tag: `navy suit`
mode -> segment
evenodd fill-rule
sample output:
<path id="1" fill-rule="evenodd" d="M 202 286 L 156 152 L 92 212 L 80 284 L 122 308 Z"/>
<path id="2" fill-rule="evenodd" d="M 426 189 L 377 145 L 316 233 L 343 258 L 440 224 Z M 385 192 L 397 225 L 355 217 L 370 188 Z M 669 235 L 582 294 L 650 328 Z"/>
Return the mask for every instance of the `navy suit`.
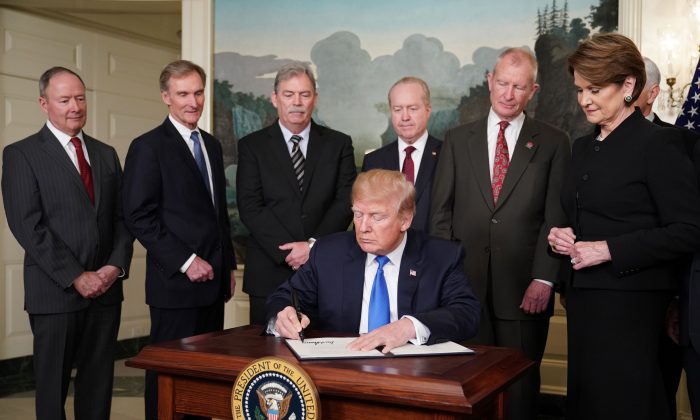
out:
<path id="1" fill-rule="evenodd" d="M 225 182 L 221 144 L 213 137 L 200 129 L 211 168 L 213 202 L 197 167 L 194 157 L 187 144 L 170 120 L 166 118 L 163 124 L 134 140 L 129 149 L 125 163 L 123 188 L 124 216 L 128 228 L 146 249 L 146 303 L 150 306 L 151 318 L 150 343 L 157 343 L 223 329 L 223 303 L 230 295 L 229 285 L 230 273 L 236 266 L 231 240 L 225 192 Z M 209 263 L 214 270 L 214 279 L 202 282 L 193 282 L 179 270 L 193 253 Z M 157 405 L 156 375 L 148 372 L 146 379 L 146 419 L 156 418 Z"/>
<path id="2" fill-rule="evenodd" d="M 435 169 L 438 161 L 440 148 L 443 142 L 429 135 L 423 153 L 415 182 L 416 196 L 416 212 L 411 227 L 418 230 L 427 231 L 430 206 L 431 193 Z M 384 146 L 365 155 L 362 168 L 362 172 L 374 169 L 383 169 L 400 171 L 398 145 L 398 139 Z"/>
<path id="3" fill-rule="evenodd" d="M 399 319 L 405 315 L 411 315 L 428 327 L 431 332 L 428 344 L 450 340 L 463 341 L 475 335 L 479 324 L 480 306 L 462 269 L 464 253 L 462 247 L 448 241 L 430 237 L 421 232 L 409 229 L 399 273 L 397 306 Z M 360 326 L 362 300 L 366 259 L 367 255 L 358 245 L 353 232 L 344 232 L 331 235 L 318 240 L 311 252 L 309 260 L 290 279 L 284 283 L 267 299 L 267 316 L 268 320 L 290 304 L 290 284 L 297 291 L 302 311 L 309 316 L 313 329 L 357 334 Z"/>

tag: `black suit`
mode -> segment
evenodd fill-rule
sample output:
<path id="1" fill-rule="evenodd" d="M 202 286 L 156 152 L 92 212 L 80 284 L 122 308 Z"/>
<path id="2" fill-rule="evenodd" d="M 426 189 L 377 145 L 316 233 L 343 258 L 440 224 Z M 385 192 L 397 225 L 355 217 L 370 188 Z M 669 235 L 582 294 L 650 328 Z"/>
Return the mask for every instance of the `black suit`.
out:
<path id="1" fill-rule="evenodd" d="M 63 410 L 71 369 L 75 363 L 78 369 L 75 385 L 75 410 L 77 419 L 107 419 L 110 411 L 114 354 L 123 297 L 122 278 L 117 279 L 107 292 L 94 299 L 83 298 L 73 286 L 73 281 L 85 271 L 94 271 L 106 265 L 112 265 L 128 271 L 132 253 L 133 240 L 123 223 L 119 193 L 122 173 L 118 157 L 113 148 L 86 135 L 84 141 L 91 167 L 96 204 L 91 203 L 77 169 L 60 143 L 46 125 L 40 132 L 6 147 L 3 154 L 2 192 L 9 227 L 25 251 L 24 270 L 25 303 L 34 335 L 34 363 L 37 386 L 36 396 L 37 418 L 42 419 L 59 419 L 65 415 Z"/>
<path id="2" fill-rule="evenodd" d="M 151 316 L 150 343 L 156 343 L 223 329 L 223 303 L 230 295 L 230 272 L 237 267 L 231 241 L 225 191 L 225 182 L 221 144 L 213 137 L 200 129 L 211 168 L 213 201 L 207 190 L 188 145 L 167 117 L 162 125 L 135 139 L 130 146 L 125 163 L 123 195 L 124 199 L 124 215 L 127 226 L 147 251 L 146 272 L 146 303 L 150 306 Z M 214 272 L 214 279 L 202 282 L 193 282 L 179 270 L 193 253 L 210 264 Z M 157 403 L 155 375 L 148 373 L 145 393 L 147 418 L 155 418 Z"/>
<path id="3" fill-rule="evenodd" d="M 237 174 L 237 201 L 241 220 L 250 232 L 247 247 L 243 290 L 251 296 L 251 324 L 263 324 L 265 320 L 264 302 L 267 297 L 283 282 L 294 273 L 285 261 L 288 252 L 277 248 L 282 244 L 316 238 L 332 233 L 347 230 L 351 217 L 351 190 L 356 174 L 352 144 L 349 136 L 326 127 L 311 123 L 306 156 L 302 192 L 295 176 L 289 151 L 277 120 L 270 126 L 251 134 L 240 140 L 238 147 L 239 155 Z"/>
<path id="4" fill-rule="evenodd" d="M 435 169 L 438 161 L 440 148 L 443 142 L 429 135 L 427 140 L 415 181 L 416 197 L 416 212 L 412 222 L 411 227 L 418 230 L 427 231 L 432 186 Z M 402 170 L 399 166 L 399 161 L 398 140 L 397 140 L 365 155 L 362 168 L 363 172 L 373 169 Z"/>
<path id="5" fill-rule="evenodd" d="M 572 171 L 563 189 L 562 201 L 578 241 L 606 241 L 612 260 L 573 272 L 567 291 L 567 321 L 569 354 L 567 411 L 573 419 L 607 418 L 664 419 L 669 416 L 661 374 L 658 364 L 658 345 L 669 297 L 676 288 L 678 258 L 696 249 L 700 243 L 700 199 L 692 166 L 680 145 L 681 137 L 677 130 L 662 128 L 647 121 L 637 110 L 602 141 L 595 141 L 595 134 L 580 138 L 574 143 Z"/>
<path id="6" fill-rule="evenodd" d="M 398 319 L 405 315 L 412 315 L 431 331 L 427 344 L 449 341 L 463 341 L 475 335 L 478 327 L 480 306 L 463 271 L 464 250 L 454 243 L 429 236 L 423 232 L 410 229 L 400 263 L 397 294 L 397 311 Z M 317 329 L 355 334 L 359 333 L 367 254 L 358 246 L 354 232 L 343 232 L 320 239 L 312 251 L 308 262 L 269 297 L 267 304 L 267 318 L 270 319 L 291 303 L 291 285 L 296 289 L 302 311 L 310 317 L 312 327 Z"/>
<path id="7" fill-rule="evenodd" d="M 672 341 L 664 330 L 661 335 L 661 340 L 659 350 L 659 356 L 669 409 L 672 418 L 676 419 L 676 395 L 680 381 L 683 365 L 683 353 L 682 348 Z M 664 127 L 677 129 L 682 135 L 682 142 L 683 150 L 693 161 L 696 174 L 700 174 L 700 169 L 699 160 L 693 156 L 700 148 L 698 142 L 700 138 L 700 134 L 694 132 L 663 121 L 654 113 L 653 122 L 658 125 Z M 687 276 L 690 271 L 690 258 L 684 260 L 685 264 L 680 264 L 679 275 L 686 285 L 688 282 Z M 687 325 L 686 321 L 682 321 L 683 325 Z M 696 407 L 700 411 L 700 404 Z M 692 387 L 691 381 L 688 388 Z"/>

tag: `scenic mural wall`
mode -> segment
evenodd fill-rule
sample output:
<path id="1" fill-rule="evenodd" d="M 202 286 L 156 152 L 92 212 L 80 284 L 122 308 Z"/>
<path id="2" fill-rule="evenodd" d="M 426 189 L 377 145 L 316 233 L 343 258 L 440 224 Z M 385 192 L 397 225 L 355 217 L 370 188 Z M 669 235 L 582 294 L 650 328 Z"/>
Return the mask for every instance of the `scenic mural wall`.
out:
<path id="1" fill-rule="evenodd" d="M 274 122 L 277 112 L 269 101 L 275 74 L 280 66 L 292 60 L 308 61 L 316 72 L 319 95 L 313 120 L 352 135 L 356 162 L 359 167 L 366 152 L 394 140 L 387 101 L 387 90 L 397 79 L 409 75 L 423 78 L 430 85 L 433 111 L 428 128 L 432 135 L 440 139 L 449 128 L 484 117 L 489 109 L 486 73 L 493 68 L 498 54 L 507 47 L 524 46 L 534 51 L 538 59 L 540 91 L 527 108 L 527 114 L 567 130 L 573 139 L 591 130 L 577 104 L 573 81 L 567 70 L 566 59 L 579 42 L 597 31 L 613 31 L 617 29 L 618 0 L 546 0 L 524 1 L 517 0 L 427 1 L 412 0 L 298 1 L 267 0 L 263 2 L 239 0 L 217 0 L 215 4 L 214 109 L 214 134 L 223 143 L 230 214 L 236 250 L 242 258 L 247 231 L 238 218 L 235 199 L 236 145 L 239 139 Z"/>

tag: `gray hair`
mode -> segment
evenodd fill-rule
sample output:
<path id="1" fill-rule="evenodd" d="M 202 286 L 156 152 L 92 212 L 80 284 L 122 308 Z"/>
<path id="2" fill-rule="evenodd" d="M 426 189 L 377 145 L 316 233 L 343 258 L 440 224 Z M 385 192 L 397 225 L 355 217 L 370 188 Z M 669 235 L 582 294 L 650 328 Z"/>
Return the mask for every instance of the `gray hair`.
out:
<path id="1" fill-rule="evenodd" d="M 500 53 L 491 74 L 495 74 L 497 65 L 506 57 L 510 57 L 510 63 L 516 65 L 520 65 L 524 59 L 529 62 L 533 69 L 532 82 L 536 83 L 537 79 L 538 65 L 536 57 L 529 49 L 522 47 L 512 47 L 506 49 Z"/>
<path id="2" fill-rule="evenodd" d="M 278 92 L 279 84 L 283 81 L 305 74 L 311 82 L 314 93 L 316 92 L 316 81 L 313 73 L 308 63 L 297 61 L 293 61 L 286 64 L 279 69 L 275 78 L 274 85 L 274 92 Z"/>
<path id="3" fill-rule="evenodd" d="M 388 98 L 389 105 L 391 105 L 391 93 L 396 86 L 403 84 L 407 84 L 411 83 L 418 84 L 422 88 L 423 92 L 423 99 L 425 105 L 430 105 L 431 102 L 430 97 L 430 91 L 428 86 L 426 82 L 418 77 L 411 76 L 407 76 L 402 78 L 393 84 L 390 89 L 387 96 Z"/>
<path id="4" fill-rule="evenodd" d="M 647 79 L 646 82 L 645 87 L 651 87 L 655 85 L 659 85 L 661 79 L 660 74 L 659 68 L 652 60 L 647 57 L 643 57 Z"/>
<path id="5" fill-rule="evenodd" d="M 66 73 L 71 74 L 77 78 L 85 89 L 85 84 L 81 77 L 75 72 L 67 68 L 59 66 L 55 66 L 47 70 L 40 76 L 39 83 L 39 93 L 41 97 L 46 98 L 46 89 L 50 82 L 51 78 L 59 74 Z"/>

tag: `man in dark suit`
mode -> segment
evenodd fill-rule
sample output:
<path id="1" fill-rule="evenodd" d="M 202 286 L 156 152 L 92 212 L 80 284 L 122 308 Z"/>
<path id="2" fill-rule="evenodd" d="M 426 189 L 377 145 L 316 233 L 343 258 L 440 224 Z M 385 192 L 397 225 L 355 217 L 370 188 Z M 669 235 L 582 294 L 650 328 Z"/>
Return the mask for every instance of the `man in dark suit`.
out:
<path id="1" fill-rule="evenodd" d="M 2 190 L 8 224 L 18 242 L 25 249 L 24 270 L 25 304 L 34 337 L 33 356 L 36 384 L 36 419 L 65 419 L 64 407 L 72 368 L 77 367 L 75 382 L 75 419 L 110 419 L 114 356 L 123 297 L 122 282 L 127 276 L 132 254 L 133 239 L 124 226 L 121 211 L 120 187 L 122 172 L 118 156 L 113 148 L 85 134 L 82 130 L 86 122 L 87 112 L 85 85 L 77 74 L 67 68 L 53 67 L 40 77 L 40 106 L 49 119 L 39 132 L 4 148 Z"/>
<path id="2" fill-rule="evenodd" d="M 365 350 L 383 346 L 385 352 L 410 341 L 415 344 L 430 344 L 447 340 L 462 341 L 473 336 L 478 326 L 479 304 L 462 269 L 464 250 L 457 245 L 409 228 L 415 213 L 415 188 L 397 171 L 376 169 L 360 174 L 352 189 L 352 209 L 354 214 L 355 232 L 343 232 L 320 239 L 312 251 L 309 260 L 293 277 L 278 288 L 268 299 L 268 331 L 285 337 L 298 339 L 301 328 L 310 325 L 317 329 L 350 333 L 367 333 L 351 343 L 351 348 Z M 300 308 L 305 315 L 299 321 L 295 308 L 290 305 L 293 287 L 298 297 Z"/>
<path id="3" fill-rule="evenodd" d="M 124 215 L 127 226 L 147 251 L 146 282 L 146 303 L 150 306 L 151 322 L 150 343 L 157 343 L 223 329 L 224 304 L 234 293 L 236 263 L 230 236 L 230 230 L 225 193 L 225 180 L 221 145 L 215 138 L 197 127 L 204 104 L 204 90 L 206 76 L 202 67 L 185 60 L 178 60 L 166 66 L 160 76 L 161 97 L 170 112 L 162 125 L 132 141 L 125 163 L 123 194 L 124 200 Z M 145 393 L 146 419 L 157 418 L 157 378 L 155 373 L 147 372 Z"/>
<path id="4" fill-rule="evenodd" d="M 688 387 L 691 398 L 691 405 L 695 413 L 700 412 L 700 356 L 692 342 L 693 333 L 688 330 L 688 326 L 694 324 L 687 322 L 689 318 L 684 318 L 683 325 L 683 333 L 679 333 L 679 315 L 678 300 L 674 299 L 670 302 L 667 314 L 667 320 L 668 334 L 662 333 L 659 348 L 659 359 L 671 418 L 675 419 L 677 414 L 676 397 L 683 367 L 683 348 L 686 349 L 687 358 L 691 366 L 698 370 L 691 372 L 687 372 L 688 380 Z M 660 73 L 658 67 L 651 59 L 644 57 L 645 68 L 647 77 L 645 86 L 635 104 L 646 118 L 654 123 L 663 127 L 672 127 L 678 130 L 682 134 L 684 151 L 694 163 L 695 170 L 700 182 L 700 134 L 684 128 L 673 125 L 662 120 L 652 110 L 654 102 L 660 92 Z M 691 312 L 688 308 L 690 292 L 695 292 L 700 298 L 700 289 L 696 291 L 694 286 L 698 279 L 691 278 L 695 275 L 695 263 L 688 272 L 691 263 L 690 259 L 679 265 L 683 267 L 680 273 L 683 287 L 681 291 L 683 314 L 687 316 Z M 691 396 L 696 396 L 695 402 Z"/>
<path id="5" fill-rule="evenodd" d="M 541 362 L 547 338 L 549 319 L 553 311 L 553 285 L 557 283 L 562 260 L 549 253 L 547 239 L 550 227 L 567 222 L 560 201 L 560 191 L 570 158 L 568 136 L 560 130 L 526 116 L 523 110 L 538 88 L 536 82 L 537 62 L 532 53 L 524 49 L 514 48 L 503 51 L 488 78 L 491 108 L 488 118 L 450 130 L 447 134 L 435 174 L 431 212 L 430 233 L 462 243 L 466 251 L 465 269 L 483 306 L 480 329 L 476 343 L 519 348 L 534 361 Z M 533 370 L 510 389 L 509 419 L 536 419 L 540 383 L 539 370 Z"/>
<path id="6" fill-rule="evenodd" d="M 238 147 L 237 190 L 237 201 L 241 220 L 250 232 L 247 245 L 243 290 L 250 296 L 250 324 L 265 324 L 265 300 L 276 288 L 306 262 L 311 248 L 317 238 L 332 233 L 346 230 L 351 219 L 350 202 L 350 191 L 356 175 L 351 138 L 344 134 L 319 125 L 311 120 L 317 95 L 314 75 L 306 63 L 292 62 L 278 70 L 271 99 L 278 112 L 278 121 L 240 140 Z"/>
<path id="7" fill-rule="evenodd" d="M 416 191 L 416 214 L 410 227 L 423 231 L 427 230 L 430 200 L 434 172 L 438 158 L 438 154 L 442 142 L 428 134 L 427 127 L 431 112 L 430 93 L 428 86 L 423 80 L 415 77 L 404 77 L 395 83 L 389 91 L 388 98 L 393 129 L 398 134 L 398 139 L 366 155 L 363 162 L 362 171 L 379 168 L 393 170 L 401 170 L 409 181 L 414 184 Z"/>

